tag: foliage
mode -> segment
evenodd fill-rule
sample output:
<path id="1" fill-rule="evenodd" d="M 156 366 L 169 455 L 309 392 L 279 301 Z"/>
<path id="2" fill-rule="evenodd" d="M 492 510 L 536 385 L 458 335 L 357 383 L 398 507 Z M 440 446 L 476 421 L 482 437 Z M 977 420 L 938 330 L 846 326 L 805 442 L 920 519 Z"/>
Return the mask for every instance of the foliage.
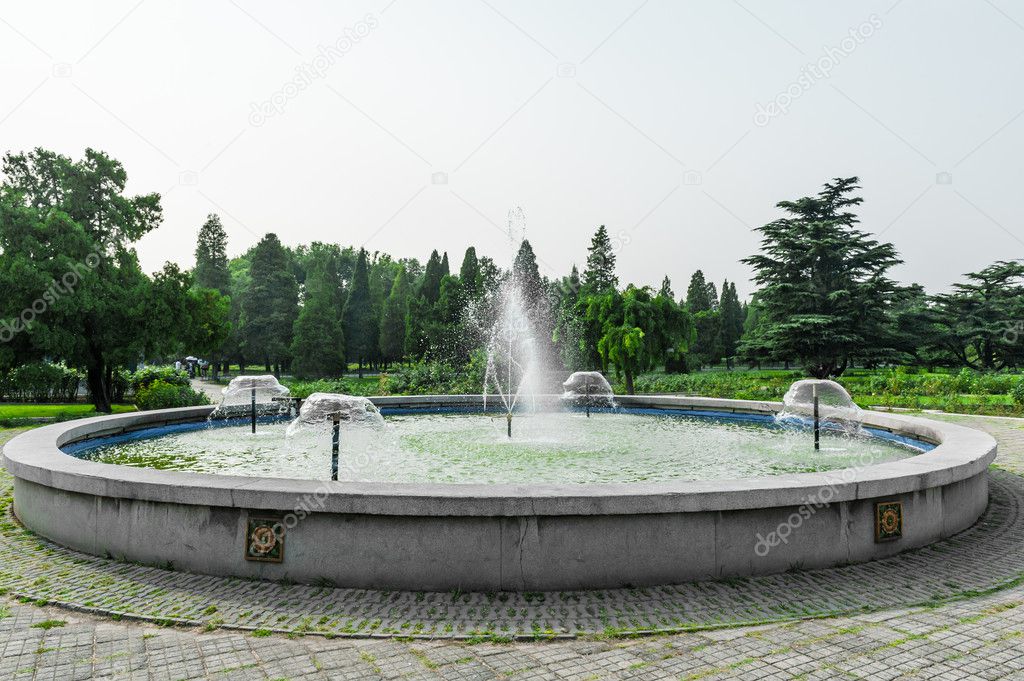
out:
<path id="1" fill-rule="evenodd" d="M 81 372 L 63 365 L 46 362 L 32 362 L 17 367 L 0 375 L 0 401 L 11 402 L 57 403 L 75 401 L 80 383 L 83 377 Z"/>
<path id="2" fill-rule="evenodd" d="M 133 392 L 137 392 L 148 387 L 153 383 L 159 380 L 171 385 L 182 386 L 190 386 L 190 381 L 187 373 L 183 371 L 177 371 L 172 367 L 163 366 L 165 367 L 150 366 L 139 369 L 130 375 L 129 380 L 130 385 Z"/>
<path id="3" fill-rule="evenodd" d="M 158 194 L 130 196 L 124 194 L 128 176 L 121 164 L 98 151 L 87 149 L 79 162 L 41 148 L 26 154 L 6 154 L 2 167 L 6 179 L 0 189 L 0 286 L 5 292 L 0 304 L 0 318 L 15 318 L 18 325 L 28 322 L 12 346 L 20 363 L 45 356 L 63 359 L 69 366 L 83 367 L 96 408 L 108 412 L 111 404 L 111 379 L 116 367 L 129 365 L 148 352 L 158 351 L 174 338 L 157 329 L 147 311 L 151 296 L 151 283 L 140 268 L 132 244 L 158 225 L 162 218 Z M 32 310 L 31 319 L 25 319 L 25 310 Z"/>
<path id="4" fill-rule="evenodd" d="M 227 244 L 227 235 L 218 215 L 210 213 L 199 231 L 195 253 L 196 263 L 194 274 L 195 285 L 202 288 L 213 289 L 224 295 L 230 295 L 230 274 L 226 252 Z"/>
<path id="5" fill-rule="evenodd" d="M 374 312 L 370 297 L 367 253 L 364 249 L 360 249 L 353 278 L 351 289 L 343 311 L 343 327 L 345 332 L 347 353 L 351 359 L 357 361 L 361 372 L 364 365 L 376 356 L 378 349 L 378 338 L 379 328 L 374 316 Z"/>
<path id="6" fill-rule="evenodd" d="M 135 404 L 141 410 L 149 410 L 204 405 L 209 404 L 209 400 L 204 393 L 193 390 L 190 385 L 180 385 L 167 382 L 161 379 L 157 379 L 138 390 L 135 396 Z"/>
<path id="7" fill-rule="evenodd" d="M 586 264 L 583 275 L 583 284 L 590 292 L 599 293 L 616 289 L 618 285 L 618 279 L 615 273 L 616 255 L 605 225 L 600 225 L 592 239 L 591 244 L 588 249 Z"/>
<path id="8" fill-rule="evenodd" d="M 242 333 L 242 342 L 246 354 L 278 368 L 289 360 L 294 322 L 298 315 L 298 284 L 291 269 L 291 258 L 276 235 L 271 233 L 266 235 L 253 249 L 249 271 L 249 284 L 241 294 L 241 315 L 239 323 Z"/>
<path id="9" fill-rule="evenodd" d="M 742 260 L 754 268 L 754 280 L 760 285 L 759 298 L 762 317 L 750 341 L 744 344 L 750 356 L 801 361 L 812 376 L 823 378 L 840 375 L 855 361 L 883 361 L 896 355 L 896 349 L 886 344 L 885 314 L 895 296 L 897 285 L 885 276 L 890 268 L 901 262 L 891 244 L 877 242 L 855 227 L 859 220 L 849 209 L 860 204 L 862 199 L 851 194 L 858 189 L 856 176 L 827 183 L 818 195 L 777 204 L 789 215 L 757 229 L 762 233 L 762 253 Z"/>
<path id="10" fill-rule="evenodd" d="M 934 344 L 947 349 L 964 365 L 978 369 L 999 369 L 1009 366 L 1020 366 L 1024 357 L 1024 261 L 1000 261 L 978 272 L 967 274 L 967 281 L 955 284 L 953 293 L 936 296 L 934 312 L 935 328 L 939 332 Z"/>

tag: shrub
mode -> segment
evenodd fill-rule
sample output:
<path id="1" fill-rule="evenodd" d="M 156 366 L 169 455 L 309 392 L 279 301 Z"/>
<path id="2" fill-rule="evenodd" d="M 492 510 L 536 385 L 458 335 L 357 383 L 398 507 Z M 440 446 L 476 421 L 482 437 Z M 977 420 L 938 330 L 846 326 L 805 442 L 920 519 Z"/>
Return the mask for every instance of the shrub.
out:
<path id="1" fill-rule="evenodd" d="M 141 410 L 147 410 L 194 406 L 209 404 L 209 400 L 204 393 L 193 390 L 189 384 L 181 385 L 168 382 L 161 379 L 155 379 L 137 391 L 135 397 L 135 404 Z"/>
<path id="2" fill-rule="evenodd" d="M 183 371 L 176 371 L 171 367 L 151 367 L 141 368 L 130 375 L 130 381 L 131 389 L 135 392 L 147 387 L 152 383 L 159 380 L 169 384 L 180 386 L 190 386 L 190 381 L 187 373 Z"/>
<path id="3" fill-rule="evenodd" d="M 1013 387 L 1011 395 L 1015 404 L 1021 407 L 1024 407 L 1024 378 L 1020 378 Z"/>
<path id="4" fill-rule="evenodd" d="M 6 401 L 48 403 L 76 402 L 79 385 L 82 379 L 81 372 L 61 364 L 45 362 L 34 362 L 16 367 L 0 377 L 0 400 Z"/>

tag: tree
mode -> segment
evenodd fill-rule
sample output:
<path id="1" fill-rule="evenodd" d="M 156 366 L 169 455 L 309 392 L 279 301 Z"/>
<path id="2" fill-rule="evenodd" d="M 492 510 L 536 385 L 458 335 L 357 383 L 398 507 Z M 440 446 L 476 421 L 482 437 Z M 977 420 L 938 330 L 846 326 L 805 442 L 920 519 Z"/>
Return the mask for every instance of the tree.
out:
<path id="1" fill-rule="evenodd" d="M 723 284 L 721 298 L 719 305 L 720 325 L 719 341 L 720 345 L 720 353 L 726 360 L 727 368 L 732 369 L 732 359 L 736 354 L 739 342 L 743 335 L 744 313 L 736 291 L 735 284 L 726 280 Z"/>
<path id="2" fill-rule="evenodd" d="M 400 266 L 397 272 L 384 308 L 380 324 L 379 342 L 381 355 L 386 368 L 387 364 L 401 361 L 405 353 L 406 319 L 408 313 L 409 299 L 409 286 L 405 268 Z"/>
<path id="3" fill-rule="evenodd" d="M 342 296 L 340 270 L 341 264 L 341 252 L 338 246 L 314 242 L 301 256 L 304 272 L 303 304 L 294 323 L 291 349 L 293 374 L 302 379 L 331 377 L 343 375 L 345 368 L 345 340 L 340 318 Z"/>
<path id="4" fill-rule="evenodd" d="M 601 224 L 595 233 L 588 249 L 588 254 L 583 276 L 583 285 L 593 292 L 604 292 L 617 289 L 618 281 L 615 271 L 616 257 L 613 246 L 605 226 Z"/>
<path id="5" fill-rule="evenodd" d="M 195 254 L 196 264 L 193 274 L 194 285 L 197 290 L 212 290 L 225 297 L 225 301 L 218 301 L 207 294 L 198 294 L 204 301 L 206 311 L 224 311 L 224 319 L 217 323 L 211 317 L 205 320 L 206 331 L 193 339 L 192 346 L 199 353 L 210 358 L 213 380 L 218 378 L 223 345 L 230 337 L 230 306 L 231 278 L 226 251 L 227 245 L 227 235 L 217 214 L 209 214 L 198 235 Z M 214 343 L 213 338 L 221 338 L 220 343 Z M 215 328 L 225 324 L 227 328 Z"/>
<path id="6" fill-rule="evenodd" d="M 954 284 L 952 293 L 935 296 L 933 318 L 937 333 L 929 335 L 932 347 L 944 348 L 955 356 L 962 365 L 981 370 L 997 370 L 1009 366 L 1018 366 L 1022 359 L 1024 327 L 1024 261 L 999 261 L 981 271 L 967 274 L 967 282 Z"/>
<path id="7" fill-rule="evenodd" d="M 206 221 L 201 227 L 198 235 L 195 253 L 196 263 L 194 274 L 194 282 L 197 287 L 216 290 L 226 296 L 230 294 L 230 287 L 231 279 L 226 252 L 227 244 L 227 234 L 223 227 L 219 216 L 215 214 L 209 214 Z"/>
<path id="8" fill-rule="evenodd" d="M 418 295 L 424 297 L 428 303 L 432 304 L 436 303 L 440 295 L 440 286 L 442 277 L 445 275 L 444 268 L 438 252 L 435 249 L 431 254 L 426 265 L 422 280 L 419 287 Z"/>
<path id="9" fill-rule="evenodd" d="M 762 235 L 761 253 L 742 260 L 754 268 L 754 280 L 760 287 L 761 316 L 756 346 L 774 359 L 802 361 L 812 377 L 825 378 L 841 375 L 854 360 L 870 353 L 896 350 L 886 346 L 885 313 L 896 292 L 896 284 L 886 276 L 888 269 L 901 262 L 893 245 L 876 241 L 854 227 L 859 221 L 850 208 L 860 205 L 862 198 L 851 195 L 859 188 L 856 177 L 833 179 L 818 195 L 776 204 L 788 215 L 757 229 Z"/>
<path id="10" fill-rule="evenodd" d="M 83 160 L 75 161 L 50 151 L 37 149 L 27 154 L 5 154 L 3 161 L 4 184 L 0 185 L 0 275 L 0 316 L 0 340 L 6 340 L 7 361 L 47 356 L 85 369 L 90 395 L 98 411 L 110 412 L 113 372 L 117 367 L 133 366 L 150 346 L 167 339 L 153 338 L 147 319 L 147 303 L 151 298 L 151 282 L 140 269 L 132 244 L 159 225 L 163 217 L 157 193 L 129 196 L 124 193 L 128 175 L 120 163 L 101 152 L 86 148 Z"/>
<path id="11" fill-rule="evenodd" d="M 350 293 L 345 305 L 343 317 L 343 327 L 347 343 L 347 350 L 350 357 L 358 362 L 359 376 L 362 377 L 364 366 L 376 352 L 378 347 L 378 329 L 372 310 L 369 285 L 367 253 L 364 249 L 360 249 L 357 260 Z"/>
<path id="12" fill-rule="evenodd" d="M 710 295 L 711 291 L 703 273 L 701 270 L 697 270 L 692 276 L 687 290 L 686 299 L 686 306 L 689 312 L 692 314 L 713 310 L 713 306 Z"/>
<path id="13" fill-rule="evenodd" d="M 469 247 L 466 251 L 460 269 L 459 277 L 466 297 L 470 300 L 474 300 L 478 298 L 482 292 L 482 286 L 480 266 L 475 247 Z"/>
<path id="14" fill-rule="evenodd" d="M 524 303 L 533 308 L 542 294 L 543 284 L 535 254 L 529 241 L 524 239 L 520 245 L 513 263 L 512 274 L 513 280 L 524 297 Z"/>
<path id="15" fill-rule="evenodd" d="M 669 298 L 674 299 L 674 293 L 673 293 L 671 281 L 668 275 L 665 275 L 662 282 L 661 287 L 659 291 L 659 295 Z"/>
<path id="16" fill-rule="evenodd" d="M 654 297 L 648 287 L 640 288 L 630 285 L 621 294 L 614 292 L 588 296 L 586 318 L 600 322 L 602 334 L 596 346 L 602 362 L 602 368 L 606 370 L 610 364 L 614 365 L 616 374 L 624 377 L 627 393 L 634 394 L 634 379 L 638 373 L 651 369 L 666 358 L 670 351 L 685 353 L 692 338 L 692 326 L 687 313 L 672 300 L 662 296 Z"/>
<path id="17" fill-rule="evenodd" d="M 245 351 L 249 356 L 261 358 L 268 371 L 272 369 L 278 375 L 290 359 L 290 351 L 295 321 L 298 315 L 298 285 L 291 268 L 291 257 L 275 234 L 269 233 L 252 249 L 249 273 L 249 285 L 243 296 L 241 308 L 240 323 Z"/>

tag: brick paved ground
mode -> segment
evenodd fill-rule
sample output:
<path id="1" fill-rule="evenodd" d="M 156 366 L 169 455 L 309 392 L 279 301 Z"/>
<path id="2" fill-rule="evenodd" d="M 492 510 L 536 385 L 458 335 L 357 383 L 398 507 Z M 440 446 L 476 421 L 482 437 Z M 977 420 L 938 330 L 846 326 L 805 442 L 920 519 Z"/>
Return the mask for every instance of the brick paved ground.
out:
<path id="1" fill-rule="evenodd" d="M 477 644 L 448 640 L 330 639 L 325 637 L 164 628 L 90 616 L 10 599 L 0 613 L 0 678 L 27 679 L 574 679 L 824 679 L 829 678 L 1024 679 L 1024 584 L 983 595 L 913 607 L 896 607 L 868 614 L 637 638 L 585 637 L 564 641 Z M 998 553 L 1021 551 L 1017 494 L 1023 482 L 1008 474 L 996 473 L 994 489 L 1007 510 L 1001 520 L 986 519 L 991 533 L 985 540 L 999 543 L 999 551 L 979 555 L 985 542 L 950 547 L 904 568 L 904 572 L 945 572 L 951 563 L 957 564 L 958 593 L 990 568 Z M 1024 422 L 964 419 L 964 423 L 991 431 L 1001 442 L 1000 467 L 1024 473 Z M 870 574 L 847 575 L 835 584 L 825 580 L 799 598 L 812 608 L 831 601 L 841 581 L 870 578 Z M 721 585 L 704 606 L 736 596 L 741 585 Z M 37 559 L 30 551 L 27 558 L 0 554 L 4 573 L 12 573 L 12 564 Z M 904 586 L 877 581 L 875 585 L 897 599 Z M 783 576 L 795 589 L 816 573 Z M 60 579 L 72 586 L 80 578 L 74 563 Z M 57 561 L 65 552 L 44 546 L 35 548 Z M 1010 562 L 1016 571 L 1024 569 L 1019 553 Z M 110 573 L 132 566 L 108 565 Z"/>

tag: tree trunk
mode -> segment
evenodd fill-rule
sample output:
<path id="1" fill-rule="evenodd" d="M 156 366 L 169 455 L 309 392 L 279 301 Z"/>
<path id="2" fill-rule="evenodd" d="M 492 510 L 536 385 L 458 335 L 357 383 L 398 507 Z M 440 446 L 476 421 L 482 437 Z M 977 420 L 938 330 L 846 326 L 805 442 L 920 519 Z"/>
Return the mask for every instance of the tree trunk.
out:
<path id="1" fill-rule="evenodd" d="M 635 395 L 635 389 L 633 375 L 632 371 L 628 370 L 624 371 L 625 377 L 627 394 L 631 395 Z"/>
<path id="2" fill-rule="evenodd" d="M 97 411 L 105 413 L 111 412 L 111 407 L 109 393 L 109 385 L 107 379 L 107 370 L 102 361 L 103 360 L 93 360 L 87 367 L 87 383 L 91 397 Z"/>

